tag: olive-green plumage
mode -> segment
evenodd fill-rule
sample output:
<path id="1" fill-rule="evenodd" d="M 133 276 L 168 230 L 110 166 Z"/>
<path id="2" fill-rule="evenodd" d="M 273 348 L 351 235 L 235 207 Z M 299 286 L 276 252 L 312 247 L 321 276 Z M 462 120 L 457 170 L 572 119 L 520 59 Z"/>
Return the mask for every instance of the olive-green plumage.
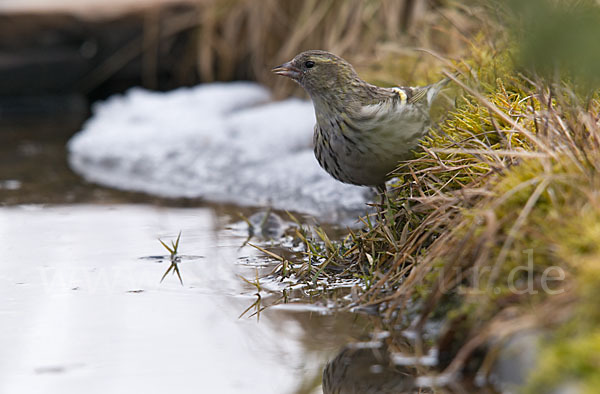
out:
<path id="1" fill-rule="evenodd" d="M 430 124 L 429 110 L 433 99 L 448 80 L 444 80 L 432 85 L 414 88 L 408 87 L 386 88 L 374 86 L 360 79 L 352 66 L 342 58 L 324 51 L 310 50 L 299 54 L 289 62 L 272 69 L 275 73 L 289 77 L 301 85 L 309 94 L 313 102 L 317 121 L 314 134 L 314 151 L 319 164 L 330 174 L 341 182 L 360 185 L 381 187 L 399 161 L 409 159 L 418 142 L 428 131 Z"/>

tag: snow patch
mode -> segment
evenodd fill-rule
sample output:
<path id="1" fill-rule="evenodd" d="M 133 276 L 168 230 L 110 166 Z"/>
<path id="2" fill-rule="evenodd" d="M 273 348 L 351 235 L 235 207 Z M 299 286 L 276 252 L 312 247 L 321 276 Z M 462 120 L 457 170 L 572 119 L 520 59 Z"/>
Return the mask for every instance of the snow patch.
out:
<path id="1" fill-rule="evenodd" d="M 205 84 L 191 88 L 182 88 L 166 93 L 153 92 L 137 88 L 95 104 L 92 117 L 68 143 L 69 161 L 72 168 L 87 180 L 120 189 L 139 191 L 166 197 L 200 197 L 210 201 L 225 202 L 304 212 L 330 220 L 338 220 L 366 212 L 366 200 L 371 195 L 368 189 L 339 183 L 319 167 L 312 151 L 312 131 L 315 120 L 311 102 L 295 99 L 272 102 L 268 90 L 258 84 L 247 82 Z"/>

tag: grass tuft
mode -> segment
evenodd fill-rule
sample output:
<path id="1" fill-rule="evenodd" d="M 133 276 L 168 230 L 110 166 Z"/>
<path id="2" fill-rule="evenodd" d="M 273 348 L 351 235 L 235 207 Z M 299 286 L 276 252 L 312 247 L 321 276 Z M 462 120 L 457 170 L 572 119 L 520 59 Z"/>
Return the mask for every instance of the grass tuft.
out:
<path id="1" fill-rule="evenodd" d="M 181 285 L 183 286 L 183 281 L 178 266 L 179 261 L 180 263 L 180 256 L 178 255 L 178 251 L 181 234 L 181 231 L 180 231 L 176 240 L 177 241 L 171 241 L 171 246 L 167 245 L 166 243 L 159 239 L 159 241 L 164 248 L 170 253 L 170 260 L 171 264 L 170 265 L 161 278 L 160 283 L 162 283 L 166 276 L 171 272 L 177 275 Z"/>

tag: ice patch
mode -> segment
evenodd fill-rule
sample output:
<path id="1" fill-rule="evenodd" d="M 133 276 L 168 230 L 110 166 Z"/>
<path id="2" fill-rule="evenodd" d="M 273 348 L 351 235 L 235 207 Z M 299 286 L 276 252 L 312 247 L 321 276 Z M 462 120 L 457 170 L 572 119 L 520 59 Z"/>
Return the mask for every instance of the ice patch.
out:
<path id="1" fill-rule="evenodd" d="M 311 102 L 294 99 L 272 102 L 269 92 L 262 86 L 248 82 L 206 84 L 191 88 L 182 88 L 166 93 L 151 92 L 138 88 L 131 89 L 123 95 L 114 96 L 94 106 L 94 115 L 68 143 L 69 161 L 72 168 L 87 180 L 120 189 L 139 191 L 166 197 L 200 197 L 210 201 L 235 203 L 240 205 L 269 206 L 278 209 L 304 212 L 329 220 L 338 220 L 366 212 L 366 200 L 371 195 L 367 188 L 341 184 L 332 178 L 319 167 L 312 151 L 312 131 L 315 120 Z"/>

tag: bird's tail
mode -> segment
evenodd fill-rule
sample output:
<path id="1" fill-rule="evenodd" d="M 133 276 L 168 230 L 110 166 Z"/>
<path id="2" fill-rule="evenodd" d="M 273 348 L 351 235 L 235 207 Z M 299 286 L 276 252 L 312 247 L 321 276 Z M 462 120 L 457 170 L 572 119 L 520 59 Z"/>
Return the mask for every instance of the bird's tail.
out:
<path id="1" fill-rule="evenodd" d="M 453 78 L 447 77 L 437 82 L 423 87 L 418 88 L 414 93 L 409 102 L 414 103 L 420 102 L 421 100 L 426 99 L 427 105 L 429 108 L 435 98 L 439 93 Z"/>
<path id="2" fill-rule="evenodd" d="M 435 98 L 439 93 L 452 79 L 448 77 L 447 77 L 431 85 L 429 85 L 429 89 L 427 91 L 427 100 L 428 106 L 431 106 L 433 101 Z"/>

